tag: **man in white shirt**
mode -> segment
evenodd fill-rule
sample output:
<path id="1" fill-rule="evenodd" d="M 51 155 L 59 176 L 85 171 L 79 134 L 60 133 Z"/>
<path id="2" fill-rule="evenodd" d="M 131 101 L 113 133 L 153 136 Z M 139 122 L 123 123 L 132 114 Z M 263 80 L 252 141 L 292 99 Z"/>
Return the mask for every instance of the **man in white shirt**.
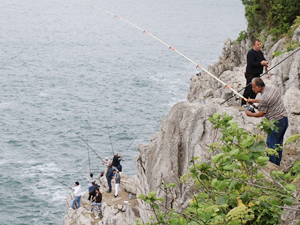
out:
<path id="1" fill-rule="evenodd" d="M 109 157 L 105 157 L 105 161 L 103 161 L 103 164 L 107 166 L 106 173 L 107 173 L 112 163 L 113 162 L 109 159 L 107 158 Z"/>
<path id="2" fill-rule="evenodd" d="M 72 205 L 70 209 L 74 209 L 75 203 L 77 203 L 77 208 L 80 208 L 80 204 L 81 192 L 81 186 L 80 186 L 78 181 L 75 182 L 75 186 L 76 187 L 72 188 L 71 187 L 69 188 L 74 190 L 74 194 L 75 196 L 73 200 Z"/>

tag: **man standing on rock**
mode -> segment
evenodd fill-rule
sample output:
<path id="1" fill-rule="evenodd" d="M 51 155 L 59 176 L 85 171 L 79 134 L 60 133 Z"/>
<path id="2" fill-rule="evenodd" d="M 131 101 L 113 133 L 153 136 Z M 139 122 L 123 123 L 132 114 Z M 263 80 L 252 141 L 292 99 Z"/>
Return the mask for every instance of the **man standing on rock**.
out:
<path id="1" fill-rule="evenodd" d="M 263 66 L 267 72 L 268 64 L 261 50 L 261 41 L 257 39 L 256 38 L 253 42 L 252 49 L 248 51 L 247 58 L 247 64 L 245 76 L 246 80 L 246 85 L 245 90 L 243 96 L 248 99 L 249 97 L 253 99 L 255 99 L 256 95 L 257 94 L 252 91 L 251 83 L 253 78 L 258 77 L 260 77 L 260 75 L 263 71 Z M 242 106 L 246 106 L 246 102 L 242 99 Z"/>
<path id="2" fill-rule="evenodd" d="M 107 173 L 109 169 L 110 168 L 112 163 L 110 159 L 107 158 L 109 157 L 105 157 L 105 160 L 102 164 L 106 165 L 107 168 L 105 172 Z"/>
<path id="3" fill-rule="evenodd" d="M 122 156 L 119 156 L 118 153 L 116 153 L 113 158 L 112 165 L 113 169 L 117 170 L 122 171 L 122 166 L 121 168 L 120 161 L 122 160 Z"/>
<path id="4" fill-rule="evenodd" d="M 102 195 L 98 188 L 96 188 L 96 194 L 94 198 L 93 198 L 94 200 L 95 201 L 91 203 L 91 211 L 88 212 L 90 213 L 94 212 L 93 211 L 94 206 L 97 206 L 98 214 L 96 218 L 95 216 L 95 219 L 99 219 L 101 215 L 101 207 L 102 199 Z"/>
<path id="5" fill-rule="evenodd" d="M 80 208 L 80 204 L 81 192 L 81 186 L 80 186 L 78 181 L 75 182 L 75 187 L 73 188 L 71 187 L 69 188 L 74 190 L 74 194 L 75 196 L 72 202 L 72 205 L 70 209 L 74 209 L 75 205 L 76 202 L 77 204 L 77 208 Z"/>
<path id="6" fill-rule="evenodd" d="M 111 181 L 113 177 L 113 171 L 112 166 L 110 166 L 106 174 L 106 177 L 109 189 L 107 192 L 107 193 L 111 193 L 112 190 Z"/>
<path id="7" fill-rule="evenodd" d="M 269 121 L 273 120 L 277 121 L 275 124 L 278 129 L 277 131 L 273 130 L 271 134 L 268 134 L 267 140 L 267 144 L 268 148 L 277 149 L 278 145 L 283 146 L 283 138 L 286 130 L 288 126 L 287 112 L 285 108 L 279 91 L 272 85 L 265 86 L 264 81 L 260 78 L 254 78 L 252 82 L 252 90 L 256 93 L 261 93 L 260 99 L 248 99 L 248 103 L 259 103 L 258 112 L 253 113 L 250 111 L 246 111 L 246 115 L 250 117 L 261 117 L 265 116 Z M 269 157 L 269 161 L 279 166 L 282 158 L 282 150 L 278 151 L 279 156 L 271 155 Z"/>

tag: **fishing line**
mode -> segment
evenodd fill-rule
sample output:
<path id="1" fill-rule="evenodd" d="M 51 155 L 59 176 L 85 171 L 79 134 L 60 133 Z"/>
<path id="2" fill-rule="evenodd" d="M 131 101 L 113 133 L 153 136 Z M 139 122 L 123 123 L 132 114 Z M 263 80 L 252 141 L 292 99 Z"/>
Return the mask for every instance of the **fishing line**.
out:
<path id="1" fill-rule="evenodd" d="M 192 60 L 180 52 L 163 41 L 145 30 L 136 25 L 121 17 L 108 11 L 98 7 L 92 6 L 94 5 L 80 4 L 75 4 L 73 5 L 78 5 L 90 7 L 102 11 L 115 17 L 129 24 L 146 34 L 147 34 L 167 47 L 177 53 L 181 56 L 189 61 L 195 65 L 196 65 L 196 68 L 198 68 L 204 71 L 212 77 L 221 83 L 227 88 L 247 102 L 249 100 L 247 99 L 235 90 L 231 88 L 228 84 L 225 83 L 214 75 L 208 71 Z"/>
<path id="2" fill-rule="evenodd" d="M 87 149 L 88 153 L 88 157 L 89 167 L 89 173 L 91 173 L 90 162 L 89 149 L 88 147 Z"/>
<path id="3" fill-rule="evenodd" d="M 49 178 L 67 187 L 70 188 L 69 186 L 51 177 L 47 177 Z"/>
<path id="4" fill-rule="evenodd" d="M 107 123 L 106 125 L 108 132 L 109 137 L 112 149 L 113 155 L 116 155 L 114 153 L 113 144 L 112 143 L 110 134 L 109 129 Z"/>
<path id="5" fill-rule="evenodd" d="M 282 60 L 274 66 L 264 73 L 259 76 L 262 77 L 277 66 L 287 59 L 298 51 L 300 50 L 300 48 L 298 48 L 298 49 Z M 236 95 L 233 95 L 226 100 L 219 105 L 221 105 L 228 101 Z M 250 83 L 246 85 L 246 86 L 238 91 L 239 92 L 240 92 L 246 88 L 250 85 L 251 85 L 251 81 Z"/>
<path id="6" fill-rule="evenodd" d="M 91 173 L 90 161 L 89 148 L 87 148 L 88 156 L 89 169 L 89 173 Z M 87 142 L 88 144 L 88 140 L 87 138 Z M 86 136 L 87 136 L 87 135 L 86 134 Z"/>
<path id="7" fill-rule="evenodd" d="M 73 129 L 69 127 L 82 141 L 86 143 L 88 147 L 92 150 L 101 161 L 104 162 L 102 159 L 90 145 L 79 135 L 78 136 L 78 132 L 77 134 Z"/>
<path id="8" fill-rule="evenodd" d="M 148 122 L 137 135 L 130 144 L 125 151 L 127 151 L 129 148 L 133 143 L 139 135 L 148 124 L 150 122 Z"/>

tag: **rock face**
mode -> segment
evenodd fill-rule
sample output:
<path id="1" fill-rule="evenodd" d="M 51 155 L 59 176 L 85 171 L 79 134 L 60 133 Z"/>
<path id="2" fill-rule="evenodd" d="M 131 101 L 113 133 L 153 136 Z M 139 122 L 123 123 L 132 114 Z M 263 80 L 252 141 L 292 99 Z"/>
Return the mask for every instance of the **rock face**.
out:
<path id="1" fill-rule="evenodd" d="M 191 187 L 179 182 L 179 177 L 188 172 L 191 158 L 198 156 L 201 163 L 210 160 L 211 154 L 207 151 L 208 145 L 214 142 L 221 135 L 214 130 L 208 118 L 217 112 L 229 114 L 247 131 L 253 133 L 259 133 L 257 126 L 261 119 L 247 117 L 244 112 L 236 109 L 240 102 L 232 99 L 223 105 L 219 104 L 232 95 L 230 91 L 206 73 L 191 76 L 190 91 L 187 96 L 188 102 L 179 102 L 172 107 L 169 113 L 161 122 L 159 131 L 153 135 L 149 143 L 138 145 L 139 153 L 136 157 L 136 169 L 137 173 L 132 179 L 122 174 L 120 187 L 128 197 L 129 191 L 135 195 L 147 194 L 151 191 L 155 191 L 158 197 L 163 198 L 165 206 L 171 206 L 178 209 L 186 207 L 192 192 Z M 300 70 L 300 50 L 298 52 L 270 71 L 269 78 L 264 77 L 266 84 L 272 83 L 279 88 L 283 96 L 284 103 L 288 111 L 290 125 L 287 131 L 286 137 L 300 132 L 300 92 L 299 88 Z M 148 205 L 138 199 L 128 204 L 114 202 L 107 198 L 102 205 L 103 216 L 102 220 L 96 220 L 95 215 L 87 214 L 87 209 L 69 210 L 65 216 L 63 224 L 125 224 L 135 224 L 136 217 L 143 223 L 148 222 L 152 212 Z M 208 68 L 209 71 L 236 90 L 242 89 L 245 85 L 244 73 L 246 65 L 246 55 L 251 46 L 250 41 L 243 41 L 239 44 L 233 44 L 229 39 L 225 41 L 222 56 L 216 64 Z M 265 54 L 272 67 L 289 55 L 291 51 L 272 59 L 272 52 L 282 49 L 284 45 L 284 39 L 274 44 L 269 37 L 265 44 Z M 300 152 L 296 150 L 292 153 L 285 151 L 281 169 L 288 169 L 298 157 Z M 289 210 L 282 219 L 282 225 L 295 224 L 299 221 L 299 212 Z M 172 193 L 167 193 L 161 188 L 161 184 L 178 183 Z M 103 176 L 99 181 L 103 193 L 107 187 L 106 180 Z M 295 32 L 294 39 L 299 41 L 300 27 Z M 85 196 L 82 200 L 82 204 L 89 204 Z M 71 202 L 71 195 L 67 200 L 67 207 Z M 170 200 L 172 195 L 175 201 Z"/>

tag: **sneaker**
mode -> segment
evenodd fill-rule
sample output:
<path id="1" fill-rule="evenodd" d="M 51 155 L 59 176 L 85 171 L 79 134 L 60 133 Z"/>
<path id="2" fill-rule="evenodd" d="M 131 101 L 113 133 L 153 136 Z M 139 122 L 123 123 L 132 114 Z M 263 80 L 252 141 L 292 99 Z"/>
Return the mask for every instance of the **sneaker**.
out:
<path id="1" fill-rule="evenodd" d="M 247 104 L 243 104 L 242 107 L 247 108 L 249 106 Z"/>
<path id="2" fill-rule="evenodd" d="M 101 217 L 97 216 L 96 215 L 95 219 L 99 219 Z"/>
<path id="3" fill-rule="evenodd" d="M 74 209 L 70 207 L 69 209 L 75 210 Z"/>
<path id="4" fill-rule="evenodd" d="M 88 213 L 92 213 L 92 211 L 88 211 Z"/>

